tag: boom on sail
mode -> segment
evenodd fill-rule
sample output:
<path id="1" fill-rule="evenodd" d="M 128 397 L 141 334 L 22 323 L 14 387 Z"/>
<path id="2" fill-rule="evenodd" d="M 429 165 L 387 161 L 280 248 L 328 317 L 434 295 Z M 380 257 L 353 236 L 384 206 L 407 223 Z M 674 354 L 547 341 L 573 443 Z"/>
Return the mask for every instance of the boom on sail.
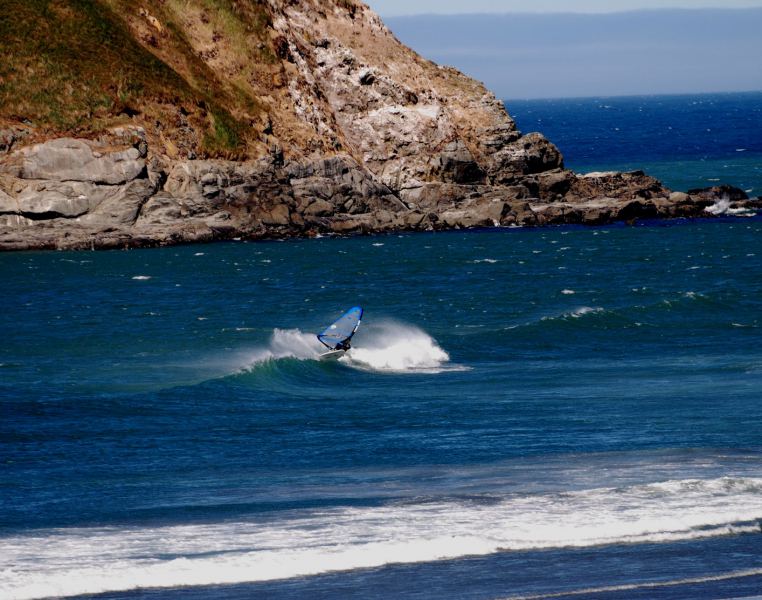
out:
<path id="1" fill-rule="evenodd" d="M 338 319 L 317 336 L 318 340 L 324 345 L 332 351 L 344 351 L 349 350 L 352 338 L 359 327 L 363 314 L 363 309 L 358 306 L 350 309 Z"/>

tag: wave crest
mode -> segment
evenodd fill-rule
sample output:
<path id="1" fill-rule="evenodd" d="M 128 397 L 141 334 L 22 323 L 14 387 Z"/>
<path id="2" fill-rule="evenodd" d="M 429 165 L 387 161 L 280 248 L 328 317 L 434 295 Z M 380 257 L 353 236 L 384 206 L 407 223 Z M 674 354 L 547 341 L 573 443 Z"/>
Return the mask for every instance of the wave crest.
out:
<path id="1" fill-rule="evenodd" d="M 574 319 L 578 319 L 586 315 L 606 313 L 606 308 L 598 307 L 581 306 L 569 311 L 564 312 L 559 315 L 541 317 L 541 321 L 565 320 L 570 318 Z"/>
<path id="2" fill-rule="evenodd" d="M 434 372 L 443 370 L 450 359 L 448 353 L 442 349 L 432 337 L 417 327 L 386 321 L 367 328 L 364 336 L 342 361 L 348 365 L 380 371 L 403 372 L 429 371 Z"/>
<path id="3" fill-rule="evenodd" d="M 429 334 L 414 326 L 387 320 L 375 323 L 362 329 L 353 342 L 353 348 L 340 360 L 340 364 L 354 368 L 384 372 L 438 372 L 448 368 L 450 357 Z M 264 363 L 283 359 L 318 360 L 326 348 L 319 343 L 314 334 L 305 333 L 298 329 L 275 329 L 266 347 L 250 352 L 244 360 L 243 371 L 251 371 Z"/>

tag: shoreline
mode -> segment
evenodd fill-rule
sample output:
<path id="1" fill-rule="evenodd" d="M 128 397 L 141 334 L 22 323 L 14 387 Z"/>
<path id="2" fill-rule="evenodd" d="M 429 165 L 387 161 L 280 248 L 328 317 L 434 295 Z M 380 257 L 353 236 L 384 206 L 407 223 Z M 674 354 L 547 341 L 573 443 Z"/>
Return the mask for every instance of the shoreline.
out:
<path id="1" fill-rule="evenodd" d="M 10 245 L 0 247 L 0 253 L 47 252 L 60 252 L 73 251 L 77 252 L 152 249 L 211 244 L 304 241 L 323 239 L 344 239 L 369 237 L 445 233 L 454 234 L 459 232 L 488 233 L 492 232 L 527 231 L 560 228 L 583 229 L 594 229 L 608 227 L 674 227 L 703 222 L 730 223 L 762 218 L 762 200 L 751 201 L 756 204 L 755 213 L 742 216 L 722 214 L 718 215 L 704 214 L 668 217 L 650 217 L 602 221 L 593 224 L 576 221 L 557 221 L 540 225 L 511 225 L 439 228 L 423 229 L 395 229 L 375 230 L 351 233 L 326 232 L 307 235 L 297 234 L 279 234 L 275 232 L 267 232 L 261 235 L 249 236 L 241 236 L 234 232 L 213 232 L 209 235 L 204 234 L 183 239 L 159 240 L 141 238 L 99 237 L 97 243 L 87 246 L 76 241 L 71 247 L 54 242 L 49 245 L 14 247 Z"/>
<path id="2" fill-rule="evenodd" d="M 349 235 L 503 227 L 541 227 L 551 225 L 600 225 L 646 219 L 711 218 L 725 214 L 747 216 L 762 208 L 761 199 L 750 199 L 744 191 L 727 185 L 676 193 L 642 171 L 577 174 L 560 166 L 496 183 L 482 176 L 476 180 L 446 181 L 418 182 L 396 190 L 379 181 L 369 169 L 347 154 L 305 161 L 285 160 L 279 155 L 248 162 L 212 160 L 174 161 L 150 154 L 144 139 L 138 135 L 134 145 L 112 145 L 65 137 L 19 149 L 8 157 L 0 174 L 0 250 L 84 250 L 155 247 L 240 239 L 253 240 L 311 238 L 321 235 Z M 471 162 L 456 163 L 453 171 L 468 170 Z"/>

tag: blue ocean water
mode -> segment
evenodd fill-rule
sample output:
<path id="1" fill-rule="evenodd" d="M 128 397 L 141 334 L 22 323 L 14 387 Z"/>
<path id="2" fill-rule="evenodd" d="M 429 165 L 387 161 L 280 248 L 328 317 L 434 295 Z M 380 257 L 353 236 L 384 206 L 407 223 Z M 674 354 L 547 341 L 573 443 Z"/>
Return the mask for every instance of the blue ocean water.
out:
<path id="1" fill-rule="evenodd" d="M 762 593 L 762 245 L 762 219 L 758 217 L 587 228 L 511 229 L 257 243 L 231 243 L 121 252 L 32 252 L 0 255 L 3 302 L 0 331 L 0 597 L 199 598 L 659 598 L 753 598 Z M 355 303 L 366 311 L 350 355 L 337 362 L 320 362 L 315 334 Z"/>
<path id="2" fill-rule="evenodd" d="M 743 189 L 752 196 L 762 195 L 762 92 L 750 93 L 532 100 L 506 100 L 506 106 L 522 131 L 540 131 L 558 146 L 564 155 L 567 167 L 580 172 L 599 170 L 644 170 L 660 179 L 673 189 L 682 191 L 722 184 L 730 184 Z"/>

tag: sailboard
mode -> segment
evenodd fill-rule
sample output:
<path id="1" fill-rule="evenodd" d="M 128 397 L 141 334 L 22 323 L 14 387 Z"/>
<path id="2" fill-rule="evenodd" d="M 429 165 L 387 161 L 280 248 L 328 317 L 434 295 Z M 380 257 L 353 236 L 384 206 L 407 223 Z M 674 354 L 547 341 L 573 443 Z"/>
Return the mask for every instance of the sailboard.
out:
<path id="1" fill-rule="evenodd" d="M 321 359 L 337 358 L 343 355 L 350 347 L 350 342 L 360 325 L 364 310 L 360 307 L 353 307 L 323 331 L 317 335 L 318 340 L 330 350 L 321 355 Z"/>

